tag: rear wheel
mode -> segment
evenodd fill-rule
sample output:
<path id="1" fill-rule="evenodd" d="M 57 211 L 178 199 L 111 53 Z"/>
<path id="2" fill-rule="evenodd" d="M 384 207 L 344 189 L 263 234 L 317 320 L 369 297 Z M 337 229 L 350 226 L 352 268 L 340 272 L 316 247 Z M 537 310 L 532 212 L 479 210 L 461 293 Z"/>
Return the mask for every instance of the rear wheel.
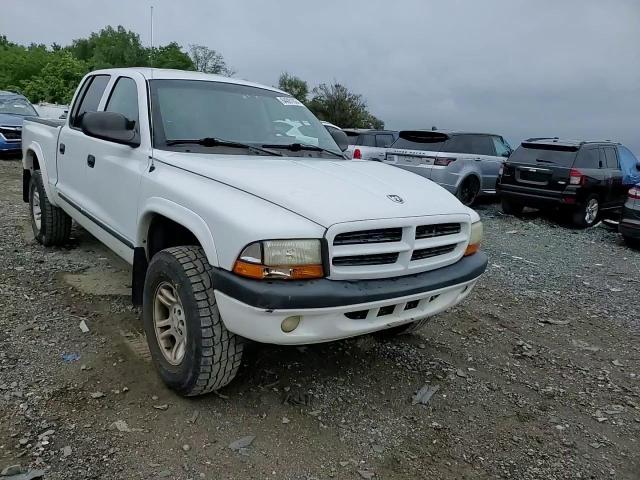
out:
<path id="1" fill-rule="evenodd" d="M 30 208 L 32 229 L 36 240 L 44 246 L 62 245 L 69 239 L 72 225 L 72 218 L 61 209 L 52 205 L 49 201 L 44 186 L 41 171 L 37 170 L 32 173 L 29 188 L 29 202 Z"/>
<path id="2" fill-rule="evenodd" d="M 472 175 L 463 180 L 463 181 L 458 189 L 456 196 L 465 206 L 470 206 L 474 203 L 478 196 L 480 192 L 480 182 L 476 176 Z"/>
<path id="3" fill-rule="evenodd" d="M 577 227 L 586 228 L 593 226 L 598 220 L 600 213 L 599 199 L 597 195 L 591 195 L 586 200 L 583 205 L 576 210 L 573 215 L 573 222 Z"/>
<path id="4" fill-rule="evenodd" d="M 146 275 L 143 302 L 143 317 L 145 333 L 152 357 L 160 376 L 167 386 L 184 396 L 200 395 L 222 388 L 232 381 L 240 367 L 244 344 L 244 339 L 228 331 L 222 321 L 216 303 L 211 276 L 211 268 L 201 247 L 181 246 L 165 249 L 153 256 Z"/>
<path id="5" fill-rule="evenodd" d="M 518 215 L 522 213 L 524 206 L 514 201 L 503 198 L 501 202 L 502 209 L 505 214 L 512 215 Z"/>

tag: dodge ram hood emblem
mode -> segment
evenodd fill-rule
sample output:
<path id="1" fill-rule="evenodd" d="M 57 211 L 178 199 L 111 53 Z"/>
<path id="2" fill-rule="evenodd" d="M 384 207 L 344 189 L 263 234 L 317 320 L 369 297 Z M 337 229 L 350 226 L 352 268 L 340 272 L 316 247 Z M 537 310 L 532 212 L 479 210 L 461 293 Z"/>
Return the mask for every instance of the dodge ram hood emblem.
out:
<path id="1" fill-rule="evenodd" d="M 401 197 L 397 195 L 393 195 L 391 194 L 386 196 L 392 201 L 400 204 L 404 203 L 404 199 Z"/>

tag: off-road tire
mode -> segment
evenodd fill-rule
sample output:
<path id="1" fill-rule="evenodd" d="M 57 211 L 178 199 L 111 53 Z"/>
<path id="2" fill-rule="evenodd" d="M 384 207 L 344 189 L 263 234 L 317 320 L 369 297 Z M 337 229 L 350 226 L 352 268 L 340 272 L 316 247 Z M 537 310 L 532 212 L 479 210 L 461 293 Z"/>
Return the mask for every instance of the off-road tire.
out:
<path id="1" fill-rule="evenodd" d="M 580 228 L 586 228 L 591 227 L 597 223 L 600 217 L 600 201 L 598 196 L 592 193 L 585 201 L 582 206 L 575 210 L 572 216 L 572 220 L 574 225 Z M 597 215 L 590 221 L 587 220 L 586 216 L 589 205 L 594 199 L 596 201 L 597 209 Z"/>
<path id="2" fill-rule="evenodd" d="M 29 187 L 29 201 L 32 229 L 36 240 L 41 244 L 45 246 L 50 246 L 61 245 L 68 241 L 70 235 L 72 224 L 72 219 L 61 208 L 53 206 L 48 199 L 40 170 L 36 170 L 31 175 Z M 36 220 L 34 214 L 34 197 L 36 193 L 39 200 L 41 213 L 40 218 L 40 227 L 37 226 Z"/>
<path id="3" fill-rule="evenodd" d="M 384 338 L 387 337 L 392 337 L 400 335 L 410 334 L 419 330 L 425 326 L 429 322 L 430 318 L 424 319 L 394 327 L 383 330 L 376 332 L 377 335 Z"/>
<path id="4" fill-rule="evenodd" d="M 504 198 L 501 201 L 501 206 L 504 213 L 510 215 L 520 215 L 524 209 L 523 205 Z"/>
<path id="5" fill-rule="evenodd" d="M 223 387 L 230 383 L 236 375 L 240 366 L 245 340 L 227 330 L 221 318 L 215 299 L 210 266 L 201 247 L 193 246 L 180 246 L 166 249 L 159 252 L 151 259 L 146 276 L 143 297 L 143 323 L 152 358 L 160 376 L 167 386 L 183 396 L 195 396 L 205 394 Z M 177 292 L 184 309 L 187 337 L 184 356 L 180 364 L 174 366 L 166 360 L 157 339 L 154 321 L 154 304 L 157 288 L 164 282 L 172 283 Z"/>
<path id="6" fill-rule="evenodd" d="M 474 175 L 470 175 L 462 181 L 456 193 L 456 197 L 466 206 L 470 206 L 474 204 L 478 197 L 480 193 L 480 189 L 481 187 L 479 179 Z"/>

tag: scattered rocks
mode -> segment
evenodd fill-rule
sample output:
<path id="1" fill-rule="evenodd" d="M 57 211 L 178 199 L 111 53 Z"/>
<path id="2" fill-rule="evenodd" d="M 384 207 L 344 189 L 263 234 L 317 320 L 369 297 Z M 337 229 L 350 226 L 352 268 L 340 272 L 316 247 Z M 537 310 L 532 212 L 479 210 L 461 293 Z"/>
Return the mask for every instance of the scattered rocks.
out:
<path id="1" fill-rule="evenodd" d="M 420 404 L 425 405 L 429 402 L 434 394 L 440 389 L 440 385 L 426 385 L 420 388 L 412 400 L 412 405 Z"/>
<path id="2" fill-rule="evenodd" d="M 228 448 L 234 451 L 240 451 L 246 449 L 251 446 L 256 437 L 255 435 L 248 435 L 232 442 L 228 446 Z"/>

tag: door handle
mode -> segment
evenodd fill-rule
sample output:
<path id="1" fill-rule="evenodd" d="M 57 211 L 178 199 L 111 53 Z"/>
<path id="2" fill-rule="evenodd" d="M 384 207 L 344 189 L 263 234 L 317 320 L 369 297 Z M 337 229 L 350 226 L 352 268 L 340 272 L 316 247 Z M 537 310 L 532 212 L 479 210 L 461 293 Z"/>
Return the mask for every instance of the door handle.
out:
<path id="1" fill-rule="evenodd" d="M 64 154 L 66 148 L 64 143 L 60 143 L 59 146 L 59 150 L 60 154 Z"/>
<path id="2" fill-rule="evenodd" d="M 92 155 L 88 155 L 87 160 L 87 165 L 91 168 L 93 168 L 95 165 L 95 157 Z"/>

